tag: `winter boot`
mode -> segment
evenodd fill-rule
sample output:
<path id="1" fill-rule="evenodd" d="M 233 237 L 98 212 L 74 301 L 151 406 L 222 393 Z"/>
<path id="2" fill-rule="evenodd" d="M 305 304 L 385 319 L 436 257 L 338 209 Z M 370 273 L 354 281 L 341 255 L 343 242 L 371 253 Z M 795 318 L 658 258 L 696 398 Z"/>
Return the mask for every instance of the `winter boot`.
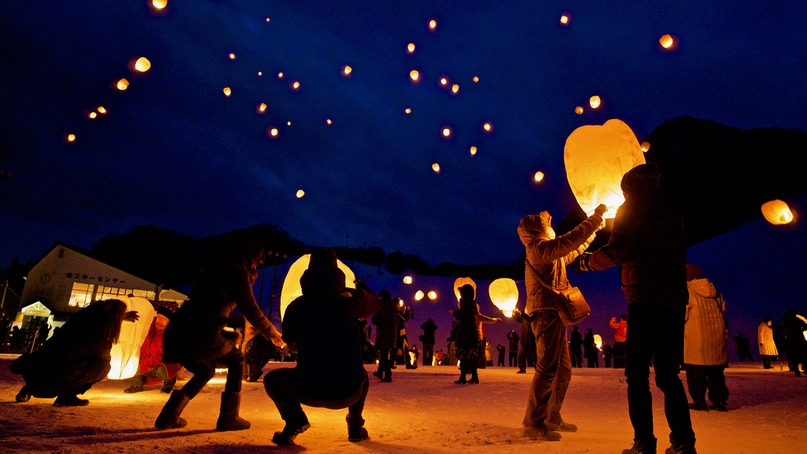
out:
<path id="1" fill-rule="evenodd" d="M 18 393 L 15 398 L 16 402 L 25 402 L 29 401 L 31 397 L 32 397 L 30 393 L 28 393 L 27 389 L 24 385 Z"/>
<path id="2" fill-rule="evenodd" d="M 171 393 L 176 382 L 176 377 L 164 381 L 161 389 L 161 393 L 169 394 Z"/>
<path id="3" fill-rule="evenodd" d="M 706 400 L 696 400 L 692 403 L 688 405 L 690 410 L 703 411 L 708 412 L 710 408 L 709 407 L 705 401 Z"/>
<path id="4" fill-rule="evenodd" d="M 349 413 L 346 417 L 348 428 L 348 441 L 353 442 L 359 442 L 368 439 L 369 435 L 367 431 L 363 426 L 365 421 L 361 417 L 357 420 L 353 421 L 352 422 Z"/>
<path id="5" fill-rule="evenodd" d="M 462 373 L 459 378 L 459 379 L 453 382 L 456 384 L 465 384 L 467 383 L 465 373 Z"/>
<path id="6" fill-rule="evenodd" d="M 717 402 L 713 402 L 711 406 L 709 406 L 710 409 L 719 411 L 720 412 L 724 412 L 728 411 L 727 409 L 726 402 L 724 401 L 715 401 Z"/>
<path id="7" fill-rule="evenodd" d="M 626 449 L 622 451 L 622 454 L 656 454 L 657 450 L 657 441 L 654 439 L 651 441 L 634 440 L 634 443 L 631 449 Z"/>
<path id="8" fill-rule="evenodd" d="M 89 404 L 89 400 L 78 398 L 74 393 L 69 395 L 62 395 L 58 396 L 54 402 L 54 406 L 85 406 Z"/>
<path id="9" fill-rule="evenodd" d="M 472 375 L 470 379 L 469 379 L 467 383 L 470 384 L 479 384 L 479 379 L 477 373 L 472 373 Z"/>
<path id="10" fill-rule="evenodd" d="M 155 422 L 155 428 L 162 429 L 172 429 L 185 427 L 187 423 L 180 415 L 190 400 L 189 396 L 180 390 L 175 390 L 172 393 Z"/>
<path id="11" fill-rule="evenodd" d="M 282 432 L 275 432 L 272 438 L 272 442 L 278 445 L 287 445 L 292 443 L 296 437 L 298 435 L 311 428 L 306 416 L 303 414 L 298 418 L 286 420 L 286 424 Z"/>
<path id="12" fill-rule="evenodd" d="M 144 390 L 144 385 L 146 377 L 142 375 L 137 375 L 132 379 L 131 386 L 127 388 L 122 392 L 127 393 L 135 393 L 140 392 Z"/>
<path id="13" fill-rule="evenodd" d="M 665 454 L 697 454 L 696 450 L 695 450 L 694 446 L 688 445 L 674 445 L 674 444 L 665 450 Z"/>
<path id="14" fill-rule="evenodd" d="M 250 423 L 244 419 L 239 417 L 240 399 L 240 392 L 235 392 L 226 391 L 222 393 L 220 411 L 216 426 L 217 431 L 230 431 L 245 430 L 250 428 Z"/>

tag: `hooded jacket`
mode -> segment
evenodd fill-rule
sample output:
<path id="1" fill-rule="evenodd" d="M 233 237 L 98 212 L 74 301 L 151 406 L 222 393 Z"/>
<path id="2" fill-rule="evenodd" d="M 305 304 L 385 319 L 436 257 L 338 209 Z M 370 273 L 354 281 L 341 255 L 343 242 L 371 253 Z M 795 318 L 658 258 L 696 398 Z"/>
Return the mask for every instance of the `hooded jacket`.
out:
<path id="1" fill-rule="evenodd" d="M 587 265 L 593 270 L 602 270 L 621 264 L 620 278 L 623 291 L 629 303 L 639 302 L 666 305 L 685 305 L 688 299 L 686 283 L 686 249 L 682 216 L 677 206 L 664 196 L 659 189 L 659 173 L 655 163 L 647 163 L 636 167 L 625 174 L 621 184 L 626 200 L 617 210 L 608 244 L 591 254 Z"/>
<path id="2" fill-rule="evenodd" d="M 726 325 L 723 316 L 726 309 L 726 303 L 722 296 L 715 288 L 712 282 L 707 277 L 688 281 L 689 298 L 685 318 L 684 343 L 684 363 L 696 365 L 721 365 L 728 364 L 728 345 Z"/>
<path id="3" fill-rule="evenodd" d="M 555 299 L 548 289 L 540 283 L 539 279 L 553 288 L 562 289 L 569 286 L 565 267 L 586 250 L 603 220 L 600 215 L 594 214 L 583 221 L 575 228 L 563 235 L 556 237 L 551 225 L 551 217 L 548 212 L 544 211 L 536 215 L 529 215 L 522 218 L 517 230 L 521 241 L 526 249 L 525 282 L 527 297 L 524 314 L 530 315 L 537 310 L 548 310 L 555 311 Z"/>

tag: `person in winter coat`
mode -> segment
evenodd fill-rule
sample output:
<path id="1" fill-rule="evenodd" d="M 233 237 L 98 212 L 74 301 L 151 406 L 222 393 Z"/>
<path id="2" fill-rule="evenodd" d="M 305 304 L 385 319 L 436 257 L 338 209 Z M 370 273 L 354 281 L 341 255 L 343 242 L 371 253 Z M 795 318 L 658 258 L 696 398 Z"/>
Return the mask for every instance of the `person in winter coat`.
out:
<path id="1" fill-rule="evenodd" d="M 807 364 L 804 363 L 807 361 L 807 341 L 804 336 L 804 331 L 807 331 L 807 322 L 798 317 L 795 309 L 791 308 L 783 315 L 781 324 L 785 339 L 786 351 L 788 360 L 789 370 L 795 373 L 796 376 L 802 376 L 798 366 L 801 364 L 801 371 L 807 373 Z"/>
<path id="2" fill-rule="evenodd" d="M 584 347 L 584 354 L 587 360 L 587 367 L 592 368 L 592 367 L 599 368 L 599 361 L 598 359 L 599 351 L 596 346 L 593 330 L 590 327 L 586 332 L 583 343 Z"/>
<path id="3" fill-rule="evenodd" d="M 362 360 L 362 321 L 370 318 L 379 308 L 379 298 L 361 281 L 355 281 L 356 289 L 346 288 L 344 273 L 337 267 L 337 257 L 334 251 L 326 249 L 313 252 L 309 266 L 300 279 L 302 295 L 290 303 L 286 310 L 282 326 L 284 339 L 291 349 L 297 349 L 297 367 L 274 369 L 264 377 L 265 390 L 274 403 L 285 423 L 284 429 L 274 434 L 272 441 L 279 445 L 287 445 L 311 426 L 301 405 L 334 409 L 347 408 L 348 441 L 357 442 L 368 438 L 362 414 L 369 385 L 368 376 Z"/>
<path id="4" fill-rule="evenodd" d="M 519 237 L 526 250 L 525 273 L 525 282 L 527 297 L 524 313 L 528 315 L 531 330 L 535 337 L 537 363 L 529 394 L 528 403 L 523 422 L 525 435 L 531 438 L 556 441 L 560 439 L 559 431 L 577 431 L 577 426 L 564 421 L 560 413 L 567 389 L 571 380 L 572 371 L 567 339 L 567 330 L 557 312 L 555 289 L 564 289 L 570 286 L 566 273 L 566 266 L 584 252 L 594 238 L 596 232 L 604 226 L 603 215 L 608 208 L 604 205 L 599 205 L 594 213 L 569 232 L 557 237 L 551 225 L 551 215 L 546 211 L 522 218 L 517 229 Z"/>
<path id="5" fill-rule="evenodd" d="M 504 367 L 505 367 L 505 358 L 506 348 L 505 346 L 501 344 L 497 344 L 496 348 L 497 354 L 497 366 Z"/>
<path id="6" fill-rule="evenodd" d="M 263 314 L 254 297 L 252 287 L 258 275 L 257 269 L 264 257 L 264 247 L 260 240 L 248 229 L 222 235 L 215 239 L 213 253 L 194 288 L 190 298 L 177 311 L 164 333 L 164 361 L 179 363 L 194 375 L 180 390 L 174 390 L 155 422 L 155 427 L 159 429 L 182 428 L 188 423 L 180 416 L 185 407 L 203 388 L 214 375 L 216 367 L 226 367 L 228 371 L 216 427 L 220 431 L 246 430 L 251 424 L 239 416 L 240 396 L 245 359 L 240 349 L 236 345 L 240 333 L 225 330 L 226 324 L 237 307 L 256 330 L 277 346 L 284 345 L 279 332 Z"/>
<path id="7" fill-rule="evenodd" d="M 651 357 L 654 367 L 656 384 L 664 394 L 665 415 L 671 431 L 670 435 L 671 447 L 665 451 L 669 454 L 695 454 L 695 436 L 691 423 L 686 392 L 679 376 L 680 365 L 683 360 L 684 317 L 689 296 L 686 284 L 686 248 L 682 215 L 679 208 L 661 192 L 659 185 L 661 176 L 655 162 L 636 166 L 624 175 L 621 184 L 625 200 L 617 211 L 608 243 L 597 251 L 582 256 L 577 266 L 580 271 L 601 270 L 620 265 L 620 279 L 623 291 L 628 303 L 628 317 L 630 324 L 626 341 L 626 369 L 629 416 L 634 429 L 634 444 L 631 449 L 624 449 L 623 454 L 655 453 L 657 444 L 653 428 L 652 396 L 649 381 Z"/>
<path id="8" fill-rule="evenodd" d="M 127 304 L 120 300 L 110 300 L 96 301 L 76 313 L 38 349 L 32 354 L 25 353 L 10 364 L 11 372 L 24 376 L 25 384 L 16 396 L 16 402 L 27 402 L 31 397 L 44 398 L 55 398 L 54 406 L 85 406 L 89 404 L 88 400 L 76 397 L 90 389 L 92 385 L 106 378 L 111 368 L 111 351 L 113 344 L 118 342 L 123 321 L 134 322 L 140 318 L 136 311 L 127 311 Z"/>
<path id="9" fill-rule="evenodd" d="M 517 362 L 518 369 L 517 374 L 526 374 L 527 366 L 534 369 L 537 362 L 535 335 L 532 330 L 529 316 L 523 313 L 516 308 L 513 313 L 513 319 L 522 325 L 521 332 L 520 349 L 518 353 Z"/>
<path id="10" fill-rule="evenodd" d="M 583 337 L 579 330 L 578 326 L 574 325 L 570 338 L 569 346 L 570 346 L 572 368 L 582 368 L 583 346 Z M 592 339 L 593 342 L 593 336 Z"/>
<path id="11" fill-rule="evenodd" d="M 423 365 L 431 366 L 433 361 L 433 350 L 435 342 L 435 333 L 438 328 L 432 317 L 430 318 L 419 327 L 424 331 L 420 339 L 423 346 L 422 354 L 423 352 Z"/>
<path id="12" fill-rule="evenodd" d="M 684 336 L 684 360 L 688 389 L 693 401 L 688 408 L 700 411 L 707 411 L 711 408 L 720 411 L 727 411 L 726 402 L 730 393 L 725 382 L 724 370 L 728 364 L 728 342 L 726 325 L 723 316 L 726 309 L 726 302 L 711 281 L 703 276 L 701 268 L 694 264 L 687 264 L 687 285 L 689 293 L 689 301 L 686 308 Z M 708 407 L 705 400 L 707 388 L 712 407 Z"/>
<path id="13" fill-rule="evenodd" d="M 457 357 L 460 362 L 460 378 L 453 383 L 458 384 L 479 384 L 477 369 L 480 355 L 480 331 L 478 325 L 483 323 L 490 324 L 499 322 L 501 319 L 487 316 L 479 313 L 478 304 L 474 301 L 475 291 L 473 286 L 466 284 L 459 288 L 460 295 L 459 308 L 450 311 L 458 321 L 456 340 Z M 466 376 L 470 372 L 471 378 L 466 381 Z"/>
<path id="14" fill-rule="evenodd" d="M 758 327 L 758 340 L 759 352 L 762 358 L 764 369 L 772 369 L 771 360 L 776 358 L 779 354 L 775 343 L 772 326 L 773 322 L 771 317 L 764 317 L 762 322 Z"/>
<path id="15" fill-rule="evenodd" d="M 182 366 L 177 363 L 163 363 L 163 341 L 164 331 L 173 315 L 172 311 L 166 307 L 160 307 L 152 322 L 148 333 L 140 349 L 140 355 L 137 374 L 130 380 L 131 386 L 123 391 L 126 393 L 134 393 L 143 391 L 146 383 L 150 384 L 149 380 L 160 380 L 162 384 L 161 393 L 170 394 L 176 382 L 176 376 Z"/>
<path id="16" fill-rule="evenodd" d="M 614 357 L 614 368 L 625 368 L 625 344 L 627 336 L 627 315 L 623 313 L 618 321 L 615 317 L 611 318 L 609 325 L 614 331 L 613 339 L 614 339 L 613 353 Z"/>
<path id="17" fill-rule="evenodd" d="M 393 300 L 388 290 L 383 290 L 378 294 L 380 306 L 378 310 L 372 317 L 372 324 L 376 326 L 376 339 L 375 346 L 378 351 L 379 359 L 378 368 L 374 375 L 379 378 L 382 382 L 392 382 L 392 372 L 391 367 L 393 359 L 393 353 L 397 345 L 398 327 L 398 321 L 401 316 L 398 309 L 397 298 Z"/>
<path id="18" fill-rule="evenodd" d="M 400 316 L 398 319 L 398 326 L 397 345 L 394 354 L 395 359 L 394 364 L 402 365 L 409 364 L 409 357 L 408 353 L 410 348 L 407 335 L 405 322 L 412 318 L 413 312 L 409 306 L 404 305 L 404 303 L 401 299 L 397 299 Z M 391 366 L 395 369 L 395 365 Z"/>
<path id="19" fill-rule="evenodd" d="M 509 367 L 517 366 L 518 362 L 519 342 L 520 336 L 515 330 L 511 330 L 506 336 L 508 340 L 508 357 Z"/>

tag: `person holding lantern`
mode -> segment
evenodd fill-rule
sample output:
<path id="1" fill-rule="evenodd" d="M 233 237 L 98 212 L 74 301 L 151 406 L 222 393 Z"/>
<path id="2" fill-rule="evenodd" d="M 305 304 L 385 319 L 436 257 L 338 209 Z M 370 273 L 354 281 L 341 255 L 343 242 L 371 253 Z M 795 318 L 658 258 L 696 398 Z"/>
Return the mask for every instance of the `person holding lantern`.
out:
<path id="1" fill-rule="evenodd" d="M 138 366 L 138 373 L 130 380 L 131 386 L 125 389 L 123 393 L 136 393 L 144 390 L 144 385 L 153 380 L 160 380 L 163 385 L 160 392 L 167 394 L 171 392 L 176 382 L 176 376 L 182 367 L 177 363 L 166 363 L 162 362 L 163 354 L 163 341 L 164 331 L 167 326 L 174 311 L 166 306 L 161 306 L 157 311 L 144 341 L 140 348 L 140 354 Z"/>
<path id="2" fill-rule="evenodd" d="M 683 360 L 684 328 L 686 305 L 689 298 L 686 281 L 686 247 L 681 210 L 659 189 L 660 174 L 656 164 L 651 162 L 636 166 L 625 174 L 620 183 L 626 201 L 618 208 L 608 243 L 597 251 L 582 255 L 577 265 L 579 271 L 603 270 L 621 264 L 620 278 L 624 295 L 628 302 L 628 318 L 631 323 L 626 340 L 626 369 L 629 416 L 634 429 L 634 445 L 629 449 L 623 450 L 623 454 L 656 454 L 657 441 L 654 435 L 652 400 L 649 382 L 651 357 L 654 365 L 656 384 L 664 394 L 664 409 L 670 431 L 670 445 L 665 454 L 695 454 L 695 434 L 692 428 L 686 392 L 679 376 L 680 365 Z"/>
<path id="3" fill-rule="evenodd" d="M 251 424 L 239 416 L 240 396 L 245 358 L 236 343 L 241 341 L 239 332 L 225 329 L 234 310 L 238 308 L 249 322 L 265 337 L 277 346 L 284 345 L 279 332 L 265 316 L 255 299 L 252 288 L 257 278 L 259 266 L 262 262 L 265 252 L 262 242 L 248 229 L 222 235 L 214 240 L 208 262 L 188 301 L 183 304 L 174 315 L 164 334 L 164 361 L 179 363 L 194 375 L 180 390 L 174 390 L 155 422 L 155 427 L 159 429 L 183 428 L 187 423 L 180 415 L 186 406 L 204 387 L 214 375 L 216 366 L 226 367 L 228 371 L 216 427 L 219 431 L 246 430 Z"/>
<path id="4" fill-rule="evenodd" d="M 457 357 L 460 363 L 460 378 L 453 383 L 458 384 L 478 384 L 479 380 L 477 370 L 480 358 L 484 354 L 479 344 L 482 340 L 481 331 L 481 324 L 487 324 L 498 323 L 501 319 L 480 314 L 478 305 L 474 299 L 475 293 L 474 287 L 468 283 L 459 288 L 460 295 L 459 308 L 450 311 L 458 321 L 457 325 L 456 340 Z M 471 373 L 471 378 L 466 381 L 466 374 Z"/>
<path id="5" fill-rule="evenodd" d="M 556 296 L 550 288 L 565 289 L 569 284 L 566 274 L 566 265 L 583 253 L 595 237 L 595 233 L 604 226 L 603 214 L 607 211 L 606 205 L 599 205 L 594 213 L 569 232 L 557 237 L 551 225 L 551 214 L 546 211 L 523 217 L 520 222 L 517 231 L 526 251 L 525 272 L 525 284 L 527 291 L 527 299 L 524 313 L 528 315 L 531 330 L 535 337 L 537 359 L 536 370 L 532 380 L 527 407 L 523 421 L 525 435 L 531 438 L 552 441 L 561 440 L 558 431 L 575 432 L 578 426 L 565 422 L 560 413 L 571 378 L 572 369 L 569 354 L 566 329 L 558 314 L 556 307 Z"/>

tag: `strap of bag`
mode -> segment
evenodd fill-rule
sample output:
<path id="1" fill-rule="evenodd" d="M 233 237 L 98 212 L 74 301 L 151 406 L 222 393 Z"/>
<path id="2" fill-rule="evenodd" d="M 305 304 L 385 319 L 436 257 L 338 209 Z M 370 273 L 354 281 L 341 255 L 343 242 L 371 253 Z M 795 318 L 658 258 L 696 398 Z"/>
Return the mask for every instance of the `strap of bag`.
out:
<path id="1" fill-rule="evenodd" d="M 559 293 L 559 291 L 555 289 L 550 286 L 545 282 L 543 280 L 538 272 L 529 261 L 528 259 L 525 259 L 525 261 L 529 267 L 533 270 L 535 276 L 539 283 L 543 285 L 546 288 L 556 293 Z"/>

